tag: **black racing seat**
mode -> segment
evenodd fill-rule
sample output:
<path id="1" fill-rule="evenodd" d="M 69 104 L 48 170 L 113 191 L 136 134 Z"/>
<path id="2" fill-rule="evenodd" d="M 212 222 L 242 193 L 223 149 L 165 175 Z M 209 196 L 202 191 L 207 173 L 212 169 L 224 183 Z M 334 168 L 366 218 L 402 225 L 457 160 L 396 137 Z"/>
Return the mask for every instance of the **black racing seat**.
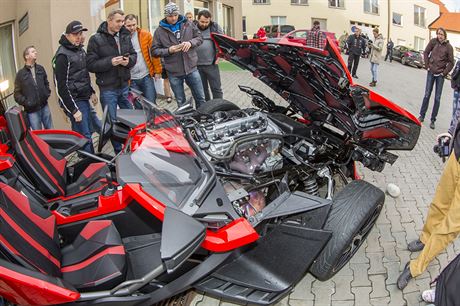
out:
<path id="1" fill-rule="evenodd" d="M 110 170 L 104 162 L 90 163 L 82 172 L 70 177 L 67 165 L 67 160 L 38 136 L 31 132 L 29 128 L 28 122 L 19 107 L 13 107 L 6 112 L 5 116 L 11 137 L 11 143 L 15 151 L 18 162 L 21 168 L 32 182 L 40 191 L 45 196 L 49 199 L 60 197 L 76 196 L 80 193 L 86 193 L 93 192 L 100 189 L 107 184 L 105 177 Z"/>
<path id="2" fill-rule="evenodd" d="M 25 196 L 7 185 L 0 183 L 0 253 L 9 257 L 10 261 L 31 270 L 40 272 L 45 275 L 60 278 L 74 286 L 78 291 L 99 290 L 105 290 L 110 289 L 125 280 L 128 266 L 126 258 L 126 252 L 119 234 L 112 222 L 108 220 L 88 222 L 72 244 L 60 249 L 55 217 L 46 209 L 34 202 L 30 202 Z"/>

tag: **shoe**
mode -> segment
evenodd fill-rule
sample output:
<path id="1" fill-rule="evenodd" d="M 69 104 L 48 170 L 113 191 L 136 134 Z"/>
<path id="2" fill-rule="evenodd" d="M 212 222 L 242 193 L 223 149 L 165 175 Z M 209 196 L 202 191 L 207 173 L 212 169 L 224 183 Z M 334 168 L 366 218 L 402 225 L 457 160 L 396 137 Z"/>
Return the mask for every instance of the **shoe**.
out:
<path id="1" fill-rule="evenodd" d="M 371 87 L 375 87 L 376 85 L 376 81 L 371 81 L 373 82 L 369 83 L 370 88 Z"/>
<path id="2" fill-rule="evenodd" d="M 167 97 L 166 101 L 167 103 L 171 103 L 172 101 L 172 97 Z"/>
<path id="3" fill-rule="evenodd" d="M 353 78 L 359 79 L 357 75 L 352 75 Z"/>
<path id="4" fill-rule="evenodd" d="M 418 119 L 420 122 L 424 122 L 424 118 L 421 116 L 419 116 Z"/>
<path id="5" fill-rule="evenodd" d="M 431 129 L 435 129 L 435 122 L 433 121 L 431 121 L 430 126 Z"/>
<path id="6" fill-rule="evenodd" d="M 403 271 L 400 275 L 397 280 L 397 285 L 398 289 L 402 290 L 406 287 L 409 282 L 413 277 L 411 274 L 410 269 L 409 262 L 408 262 L 405 267 Z"/>
<path id="7" fill-rule="evenodd" d="M 423 243 L 418 239 L 411 242 L 407 245 L 407 249 L 411 252 L 417 252 L 423 250 L 425 244 Z"/>
<path id="8" fill-rule="evenodd" d="M 431 289 L 423 291 L 422 296 L 423 301 L 427 302 L 428 303 L 434 303 L 435 299 L 435 289 Z"/>

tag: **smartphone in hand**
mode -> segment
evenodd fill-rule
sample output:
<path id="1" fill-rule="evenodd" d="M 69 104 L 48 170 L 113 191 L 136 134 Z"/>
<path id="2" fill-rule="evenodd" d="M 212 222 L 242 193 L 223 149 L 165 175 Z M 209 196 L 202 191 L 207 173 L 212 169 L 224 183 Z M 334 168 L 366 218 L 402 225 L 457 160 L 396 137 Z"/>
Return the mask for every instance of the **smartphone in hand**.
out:
<path id="1" fill-rule="evenodd" d="M 122 56 L 124 60 L 128 59 L 130 54 L 128 53 L 124 53 L 126 54 L 122 54 L 124 55 Z"/>

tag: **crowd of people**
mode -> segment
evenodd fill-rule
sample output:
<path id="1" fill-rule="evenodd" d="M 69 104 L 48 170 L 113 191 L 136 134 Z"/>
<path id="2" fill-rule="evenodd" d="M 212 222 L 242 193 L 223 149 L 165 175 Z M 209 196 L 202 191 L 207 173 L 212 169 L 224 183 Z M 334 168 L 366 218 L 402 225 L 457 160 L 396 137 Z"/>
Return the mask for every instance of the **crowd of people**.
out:
<path id="1" fill-rule="evenodd" d="M 101 123 L 94 108 L 100 100 L 103 109 L 107 108 L 110 118 L 115 121 L 117 109 L 142 108 L 136 101 L 129 98 L 130 88 L 140 91 L 145 98 L 155 104 L 157 97 L 155 82 L 164 83 L 164 95 L 168 103 L 172 102 L 172 91 L 179 107 L 187 105 L 184 82 L 189 86 L 197 108 L 209 100 L 223 97 L 219 68 L 217 64 L 217 50 L 211 38 L 211 33 L 223 33 L 222 28 L 213 20 L 210 11 L 200 10 L 195 21 L 191 12 L 181 16 L 178 6 L 174 3 L 168 3 L 164 10 L 164 15 L 153 35 L 148 31 L 139 27 L 137 17 L 133 14 L 126 14 L 121 10 L 114 10 L 108 14 L 106 21 L 102 22 L 94 35 L 89 38 L 86 52 L 84 48 L 86 29 L 80 21 L 73 21 L 68 24 L 59 41 L 59 46 L 52 60 L 54 81 L 60 106 L 70 121 L 72 129 L 91 141 L 93 132 L 101 131 Z M 14 97 L 16 102 L 24 108 L 32 130 L 53 128 L 52 118 L 48 103 L 51 92 L 47 74 L 43 66 L 37 63 L 38 52 L 34 46 L 28 46 L 23 53 L 25 64 L 18 72 L 15 81 Z M 91 82 L 91 73 L 95 74 L 96 83 L 99 90 L 99 100 Z M 112 142 L 115 153 L 121 151 L 122 145 L 117 142 Z M 94 152 L 92 142 L 88 142 L 84 150 L 90 153 Z"/>

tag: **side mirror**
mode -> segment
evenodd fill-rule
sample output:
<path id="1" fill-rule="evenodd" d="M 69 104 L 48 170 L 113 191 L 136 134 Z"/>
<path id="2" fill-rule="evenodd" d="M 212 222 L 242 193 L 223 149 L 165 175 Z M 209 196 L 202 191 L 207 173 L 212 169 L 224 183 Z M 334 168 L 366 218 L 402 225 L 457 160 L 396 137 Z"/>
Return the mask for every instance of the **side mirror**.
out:
<path id="1" fill-rule="evenodd" d="M 205 237 L 206 229 L 204 225 L 193 218 L 174 208 L 166 207 L 163 223 L 160 250 L 161 258 L 164 263 L 168 273 L 172 272 L 181 265 L 199 248 Z"/>

